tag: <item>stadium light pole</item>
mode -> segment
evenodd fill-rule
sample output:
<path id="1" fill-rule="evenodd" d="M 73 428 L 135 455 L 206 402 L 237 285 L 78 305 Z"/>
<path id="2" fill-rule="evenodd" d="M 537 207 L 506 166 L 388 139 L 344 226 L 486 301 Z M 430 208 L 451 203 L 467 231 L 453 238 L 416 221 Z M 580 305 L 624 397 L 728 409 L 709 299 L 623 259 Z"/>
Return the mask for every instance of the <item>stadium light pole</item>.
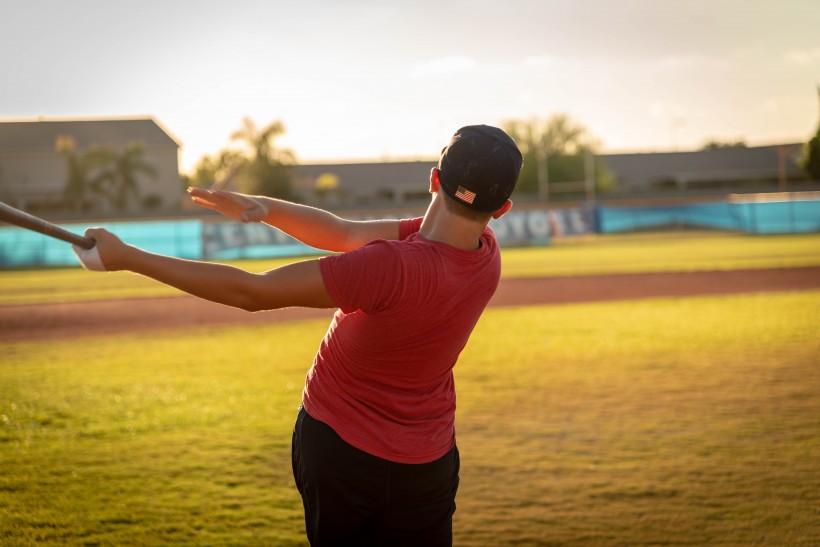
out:
<path id="1" fill-rule="evenodd" d="M 549 149 L 537 149 L 537 174 L 539 199 L 542 201 L 549 201 L 549 174 L 548 169 Z"/>

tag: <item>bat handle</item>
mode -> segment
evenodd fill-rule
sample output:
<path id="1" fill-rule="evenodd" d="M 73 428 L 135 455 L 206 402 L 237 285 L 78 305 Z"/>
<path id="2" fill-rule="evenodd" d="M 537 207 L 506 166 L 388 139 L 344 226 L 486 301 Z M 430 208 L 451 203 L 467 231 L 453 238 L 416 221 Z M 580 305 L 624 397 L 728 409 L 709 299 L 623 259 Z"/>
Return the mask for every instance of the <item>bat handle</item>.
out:
<path id="1" fill-rule="evenodd" d="M 96 244 L 96 240 L 90 237 L 80 236 L 80 240 L 78 240 L 76 244 L 80 247 L 84 249 L 89 250 L 93 248 Z"/>

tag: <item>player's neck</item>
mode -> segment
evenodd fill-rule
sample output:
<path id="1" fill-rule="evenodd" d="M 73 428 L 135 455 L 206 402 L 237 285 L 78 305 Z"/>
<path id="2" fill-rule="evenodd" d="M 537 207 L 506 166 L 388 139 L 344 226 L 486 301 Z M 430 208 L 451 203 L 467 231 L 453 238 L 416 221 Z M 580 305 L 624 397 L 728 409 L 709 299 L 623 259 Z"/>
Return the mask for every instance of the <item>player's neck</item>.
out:
<path id="1" fill-rule="evenodd" d="M 419 232 L 425 239 L 436 241 L 464 250 L 477 250 L 480 246 L 480 238 L 484 230 L 485 225 L 448 212 L 441 199 L 433 199 L 426 213 Z"/>

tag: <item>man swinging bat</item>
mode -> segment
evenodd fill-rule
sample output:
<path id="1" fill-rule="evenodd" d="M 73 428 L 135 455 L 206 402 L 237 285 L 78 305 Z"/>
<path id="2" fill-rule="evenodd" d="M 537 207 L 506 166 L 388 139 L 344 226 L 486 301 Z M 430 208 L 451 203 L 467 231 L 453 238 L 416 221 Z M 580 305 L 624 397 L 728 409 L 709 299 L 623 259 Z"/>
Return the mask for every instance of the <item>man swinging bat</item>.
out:
<path id="1" fill-rule="evenodd" d="M 455 498 L 459 480 L 459 456 L 455 441 L 455 394 L 453 368 L 483 310 L 496 289 L 500 275 L 499 245 L 487 222 L 506 213 L 523 161 L 515 142 L 499 128 L 479 125 L 461 128 L 455 133 L 429 177 L 430 204 L 423 217 L 400 220 L 348 221 L 322 210 L 274 199 L 222 191 L 190 188 L 193 202 L 243 222 L 265 222 L 314 247 L 341 253 L 256 274 L 225 265 L 190 261 L 150 253 L 128 245 L 104 229 L 88 229 L 85 235 L 97 242 L 91 250 L 73 247 L 86 268 L 97 270 L 131 270 L 205 299 L 251 311 L 293 307 L 338 308 L 307 374 L 292 439 L 293 474 L 303 501 L 307 536 L 312 545 L 451 545 Z"/>

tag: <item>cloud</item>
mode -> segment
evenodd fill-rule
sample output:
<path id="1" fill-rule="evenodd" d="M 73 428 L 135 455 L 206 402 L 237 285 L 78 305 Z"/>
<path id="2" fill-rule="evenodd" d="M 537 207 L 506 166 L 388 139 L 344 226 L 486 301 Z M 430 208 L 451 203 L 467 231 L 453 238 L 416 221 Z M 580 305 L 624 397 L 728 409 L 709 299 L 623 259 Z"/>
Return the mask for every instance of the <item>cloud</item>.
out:
<path id="1" fill-rule="evenodd" d="M 814 63 L 820 62 L 820 47 L 816 47 L 814 48 L 793 49 L 786 52 L 783 56 L 784 60 L 789 64 L 799 66 L 803 66 Z"/>
<path id="2" fill-rule="evenodd" d="M 439 76 L 459 72 L 469 71 L 477 67 L 478 63 L 472 57 L 466 56 L 447 56 L 419 63 L 413 68 L 413 74 L 417 76 Z"/>

